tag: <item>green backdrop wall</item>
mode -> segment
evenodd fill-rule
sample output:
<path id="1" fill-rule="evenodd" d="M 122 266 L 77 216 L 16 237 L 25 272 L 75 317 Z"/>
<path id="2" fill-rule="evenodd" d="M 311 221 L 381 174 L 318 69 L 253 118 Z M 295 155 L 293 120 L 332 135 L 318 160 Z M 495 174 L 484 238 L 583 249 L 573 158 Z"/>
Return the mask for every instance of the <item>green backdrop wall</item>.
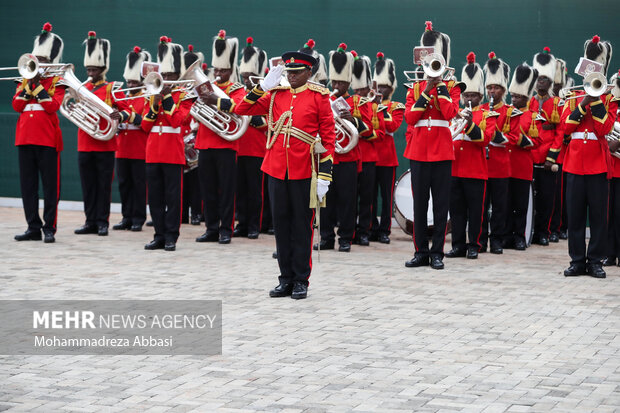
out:
<path id="1" fill-rule="evenodd" d="M 467 53 L 474 50 L 483 65 L 489 51 L 493 50 L 513 67 L 524 61 L 531 62 L 533 55 L 548 45 L 554 54 L 567 60 L 570 73 L 582 54 L 584 41 L 595 33 L 620 48 L 619 0 L 578 1 L 570 0 L 522 0 L 518 2 L 482 0 L 457 1 L 437 0 L 282 0 L 172 1 L 146 0 L 51 1 L 31 0 L 27 2 L 3 1 L 0 7 L 0 31 L 4 44 L 0 58 L 0 67 L 14 66 L 20 54 L 31 51 L 33 38 L 47 20 L 53 24 L 53 31 L 65 39 L 64 61 L 75 63 L 77 78 L 84 79 L 82 42 L 90 29 L 111 41 L 111 67 L 108 80 L 121 80 L 126 54 L 136 45 L 155 52 L 160 35 L 166 35 L 186 47 L 190 44 L 203 53 L 210 64 L 212 38 L 222 28 L 245 44 L 246 36 L 253 36 L 256 45 L 266 50 L 270 57 L 301 47 L 309 37 L 315 40 L 317 50 L 325 54 L 343 41 L 359 53 L 374 57 L 379 50 L 395 60 L 399 77 L 399 87 L 393 99 L 404 101 L 405 94 L 403 70 L 412 69 L 412 48 L 418 44 L 426 20 L 432 20 L 435 28 L 450 35 L 452 43 L 452 66 L 456 67 L 459 75 Z M 0 82 L 0 145 L 0 196 L 20 197 L 19 180 L 14 135 L 17 114 L 12 111 L 11 100 L 15 86 L 10 82 Z M 62 199 L 81 200 L 81 193 L 76 159 L 76 128 L 61 117 L 65 148 L 62 154 Z M 408 162 L 403 158 L 405 124 L 395 136 L 400 160 L 399 173 L 407 169 Z M 611 61 L 610 72 L 618 70 L 618 57 Z M 113 199 L 119 201 L 115 183 Z"/>

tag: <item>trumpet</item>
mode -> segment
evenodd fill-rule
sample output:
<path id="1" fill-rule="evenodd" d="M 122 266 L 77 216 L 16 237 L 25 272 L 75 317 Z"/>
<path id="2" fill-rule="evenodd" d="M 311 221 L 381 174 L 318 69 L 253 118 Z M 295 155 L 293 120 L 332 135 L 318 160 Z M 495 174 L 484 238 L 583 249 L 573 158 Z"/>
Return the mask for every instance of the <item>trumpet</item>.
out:
<path id="1" fill-rule="evenodd" d="M 64 70 L 59 84 L 66 86 L 67 90 L 64 98 L 59 110 L 61 114 L 78 127 L 95 139 L 105 141 L 109 140 L 116 134 L 119 121 L 112 119 L 110 115 L 115 111 L 85 87 L 83 83 L 78 80 L 73 71 L 73 65 L 68 65 Z"/>
<path id="2" fill-rule="evenodd" d="M 233 114 L 220 111 L 214 106 L 204 103 L 201 99 L 197 99 L 192 106 L 189 113 L 198 121 L 227 141 L 234 141 L 242 137 L 249 125 L 250 117 Z M 182 78 L 184 80 L 192 80 L 194 92 L 198 89 L 210 85 L 214 94 L 219 98 L 229 98 L 216 84 L 220 79 L 218 76 L 213 84 L 202 71 L 200 61 L 195 61 L 187 70 Z"/>
<path id="3" fill-rule="evenodd" d="M 575 99 L 583 96 L 581 95 L 577 95 L 572 91 L 582 89 L 588 95 L 594 97 L 598 97 L 608 92 L 612 87 L 612 85 L 608 85 L 606 78 L 601 72 L 591 72 L 585 76 L 583 80 L 583 84 L 566 88 L 560 89 L 560 96 L 565 100 Z"/>
<path id="4" fill-rule="evenodd" d="M 146 91 L 141 97 L 148 97 L 160 94 L 165 85 L 176 86 L 172 91 L 187 91 L 191 93 L 195 82 L 191 79 L 185 79 L 181 78 L 175 81 L 164 80 L 160 73 L 154 71 L 148 73 L 143 82 L 143 86 L 136 87 L 132 88 L 118 89 L 113 92 L 118 93 L 124 93 L 136 90 L 144 89 Z M 115 99 L 118 101 L 128 100 L 134 98 L 131 96 L 127 96 L 127 97 Z"/>
<path id="5" fill-rule="evenodd" d="M 453 140 L 457 136 L 462 133 L 463 129 L 467 126 L 468 121 L 465 116 L 469 116 L 472 112 L 471 101 L 468 101 L 468 107 L 464 109 L 456 116 L 452 120 L 449 127 L 452 135 Z"/>
<path id="6" fill-rule="evenodd" d="M 454 77 L 455 69 L 447 66 L 443 55 L 436 53 L 430 53 L 422 58 L 420 66 L 422 71 L 418 69 L 411 71 L 405 71 L 403 72 L 407 78 L 407 80 L 414 83 L 423 80 L 424 75 L 429 78 L 440 77 L 444 80 L 450 80 Z"/>
<path id="7" fill-rule="evenodd" d="M 616 121 L 612 130 L 609 134 L 606 135 L 606 139 L 608 142 L 611 141 L 616 141 L 620 140 L 620 122 Z M 610 154 L 615 157 L 620 158 L 620 149 L 618 149 L 618 150 L 612 153 Z"/>
<path id="8" fill-rule="evenodd" d="M 44 77 L 51 76 L 61 75 L 67 67 L 72 66 L 71 64 L 56 64 L 40 63 L 36 56 L 32 54 L 22 54 L 19 59 L 16 67 L 8 67 L 0 68 L 0 71 L 17 70 L 20 76 L 8 77 L 0 78 L 0 80 L 22 81 L 24 78 L 29 80 L 35 78 L 40 72 Z"/>

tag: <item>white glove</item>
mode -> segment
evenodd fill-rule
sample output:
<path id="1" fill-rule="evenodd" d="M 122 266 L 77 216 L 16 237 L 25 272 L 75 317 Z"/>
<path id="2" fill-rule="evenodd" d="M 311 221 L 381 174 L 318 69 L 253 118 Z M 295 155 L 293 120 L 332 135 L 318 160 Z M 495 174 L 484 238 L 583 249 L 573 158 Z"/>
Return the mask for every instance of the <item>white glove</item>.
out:
<path id="1" fill-rule="evenodd" d="M 281 80 L 284 69 L 284 65 L 278 65 L 270 70 L 263 80 L 260 81 L 260 86 L 263 91 L 267 91 L 279 85 L 280 85 Z"/>
<path id="2" fill-rule="evenodd" d="M 324 197 L 328 191 L 330 183 L 330 181 L 325 180 L 318 178 L 317 181 L 317 195 L 319 199 L 320 202 L 322 202 Z"/>

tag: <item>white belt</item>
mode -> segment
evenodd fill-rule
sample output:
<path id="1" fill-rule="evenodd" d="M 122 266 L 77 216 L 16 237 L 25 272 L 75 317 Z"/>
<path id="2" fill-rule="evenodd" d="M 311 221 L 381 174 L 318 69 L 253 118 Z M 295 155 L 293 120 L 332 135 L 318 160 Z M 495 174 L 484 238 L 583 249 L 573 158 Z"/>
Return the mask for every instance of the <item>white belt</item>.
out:
<path id="1" fill-rule="evenodd" d="M 46 110 L 41 106 L 43 105 L 36 103 L 32 104 L 27 104 L 24 109 L 24 113 L 26 111 L 42 111 Z"/>
<path id="2" fill-rule="evenodd" d="M 499 144 L 492 142 L 490 142 L 489 145 L 492 146 L 501 148 L 505 148 L 506 147 L 505 144 Z"/>
<path id="3" fill-rule="evenodd" d="M 131 124 L 121 123 L 123 124 L 119 124 L 118 129 L 121 130 L 137 130 L 141 129 L 140 126 L 135 125 Z"/>
<path id="4" fill-rule="evenodd" d="M 428 118 L 430 119 L 423 119 L 416 122 L 415 127 L 429 127 L 427 128 L 434 127 L 449 127 L 449 122 L 445 120 L 436 120 L 432 119 Z"/>
<path id="5" fill-rule="evenodd" d="M 174 128 L 173 128 L 169 126 L 155 126 L 151 129 L 150 133 L 180 133 L 181 129 L 180 127 Z"/>
<path id="6" fill-rule="evenodd" d="M 597 136 L 593 133 L 589 132 L 587 134 L 587 139 L 586 137 L 586 133 L 584 132 L 573 132 L 571 135 L 571 139 L 580 139 L 585 140 L 583 139 L 592 140 L 598 140 Z"/>

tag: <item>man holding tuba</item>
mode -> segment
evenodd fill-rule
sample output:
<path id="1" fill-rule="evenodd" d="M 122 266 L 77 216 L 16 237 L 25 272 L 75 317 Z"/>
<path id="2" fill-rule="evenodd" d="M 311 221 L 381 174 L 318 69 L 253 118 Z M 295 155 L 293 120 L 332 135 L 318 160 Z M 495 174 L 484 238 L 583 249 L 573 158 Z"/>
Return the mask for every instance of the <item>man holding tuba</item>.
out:
<path id="1" fill-rule="evenodd" d="M 222 244 L 230 244 L 234 225 L 234 210 L 236 179 L 236 161 L 238 146 L 237 140 L 228 140 L 221 136 L 228 131 L 216 132 L 201 123 L 198 130 L 195 147 L 199 150 L 199 169 L 201 192 L 203 198 L 205 211 L 206 230 L 204 234 L 196 238 L 196 242 L 218 242 Z M 245 95 L 245 87 L 238 81 L 237 64 L 238 38 L 228 37 L 223 29 L 218 34 L 213 40 L 212 61 L 213 73 L 215 77 L 215 85 L 230 97 L 230 101 L 233 106 L 241 101 Z M 219 111 L 221 107 L 219 101 L 214 103 Z"/>
<path id="2" fill-rule="evenodd" d="M 116 169 L 121 201 L 122 218 L 121 222 L 113 226 L 113 230 L 122 230 L 141 231 L 143 225 L 146 220 L 146 174 L 145 170 L 146 144 L 148 134 L 140 128 L 145 101 L 141 87 L 143 80 L 141 69 L 142 62 L 151 60 L 151 54 L 136 45 L 133 50 L 127 54 L 125 67 L 123 75 L 128 87 L 134 90 L 127 91 L 127 109 L 130 113 L 130 117 L 124 122 L 119 124 L 118 143 L 116 154 Z"/>
<path id="3" fill-rule="evenodd" d="M 60 153 L 63 148 L 62 134 L 57 114 L 65 93 L 64 87 L 58 86 L 59 76 L 43 77 L 38 73 L 33 79 L 23 79 L 19 85 L 13 98 L 13 109 L 20 114 L 16 127 L 15 144 L 18 148 L 21 194 L 28 228 L 24 233 L 15 236 L 16 241 L 41 240 L 41 230 L 43 230 L 45 243 L 51 243 L 55 241 L 57 210 L 60 193 Z M 58 35 L 54 34 L 50 23 L 45 23 L 41 34 L 35 37 L 32 54 L 42 63 L 59 63 L 62 57 L 63 41 Z M 43 224 L 38 212 L 39 199 L 38 194 L 39 174 L 42 179 L 44 199 Z"/>
<path id="4" fill-rule="evenodd" d="M 92 234 L 96 233 L 100 236 L 107 236 L 108 232 L 112 182 L 113 178 L 115 153 L 117 146 L 117 141 L 115 137 L 105 141 L 96 139 L 80 128 L 78 134 L 78 162 L 81 181 L 86 219 L 85 224 L 73 232 L 77 234 Z M 116 102 L 113 90 L 115 83 L 106 81 L 105 76 L 109 68 L 110 61 L 110 43 L 107 39 L 97 38 L 95 31 L 89 31 L 88 37 L 84 42 L 85 46 L 84 63 L 88 76 L 88 80 L 84 87 L 109 106 L 120 108 L 122 112 L 115 111 L 109 116 L 113 120 L 125 121 L 130 118 L 130 112 L 123 110 L 127 107 L 125 102 Z M 107 121 L 102 119 L 102 124 Z"/>
<path id="5" fill-rule="evenodd" d="M 414 239 L 415 254 L 413 258 L 405 263 L 406 267 L 430 266 L 438 270 L 444 268 L 443 257 L 449 203 L 451 176 L 451 166 L 454 158 L 452 138 L 448 122 L 458 114 L 462 85 L 452 80 L 445 80 L 440 76 L 427 78 L 414 84 L 407 94 L 405 118 L 408 125 L 407 142 L 404 156 L 410 160 L 412 190 L 414 205 Z M 446 34 L 433 30 L 430 20 L 420 40 L 421 46 L 434 47 L 436 52 L 441 54 L 448 66 L 450 55 L 450 39 Z M 427 211 L 431 192 L 433 199 L 433 212 L 434 224 L 431 249 L 427 236 Z"/>
<path id="6" fill-rule="evenodd" d="M 155 231 L 154 239 L 144 247 L 148 250 L 164 249 L 168 251 L 175 251 L 180 228 L 182 195 L 182 177 L 185 164 L 185 149 L 181 127 L 189 116 L 189 111 L 193 102 L 185 98 L 186 92 L 175 87 L 170 82 L 178 81 L 181 70 L 183 49 L 179 44 L 172 43 L 170 38 L 162 35 L 158 49 L 158 61 L 164 84 L 159 94 L 151 96 L 145 106 L 141 126 L 148 134 L 146 150 L 146 171 L 148 190 L 148 200 Z"/>
<path id="7" fill-rule="evenodd" d="M 607 238 L 608 181 L 612 175 L 611 157 L 605 135 L 611 131 L 616 118 L 618 105 L 611 94 L 604 93 L 599 96 L 588 95 L 583 91 L 578 91 L 576 99 L 566 100 L 562 114 L 562 125 L 565 137 L 569 142 L 564 161 L 564 172 L 566 173 L 567 187 L 566 201 L 567 205 L 570 265 L 564 272 L 565 276 L 589 275 L 596 278 L 605 278 L 606 274 L 602 267 L 602 261 L 607 253 L 605 246 Z M 613 48 L 609 42 L 601 41 L 599 36 L 595 36 L 584 43 L 584 57 L 602 64 L 602 75 L 606 75 Z M 587 220 L 590 225 L 590 238 L 587 250 L 585 242 Z M 560 142 L 554 142 L 554 148 L 559 149 Z"/>

